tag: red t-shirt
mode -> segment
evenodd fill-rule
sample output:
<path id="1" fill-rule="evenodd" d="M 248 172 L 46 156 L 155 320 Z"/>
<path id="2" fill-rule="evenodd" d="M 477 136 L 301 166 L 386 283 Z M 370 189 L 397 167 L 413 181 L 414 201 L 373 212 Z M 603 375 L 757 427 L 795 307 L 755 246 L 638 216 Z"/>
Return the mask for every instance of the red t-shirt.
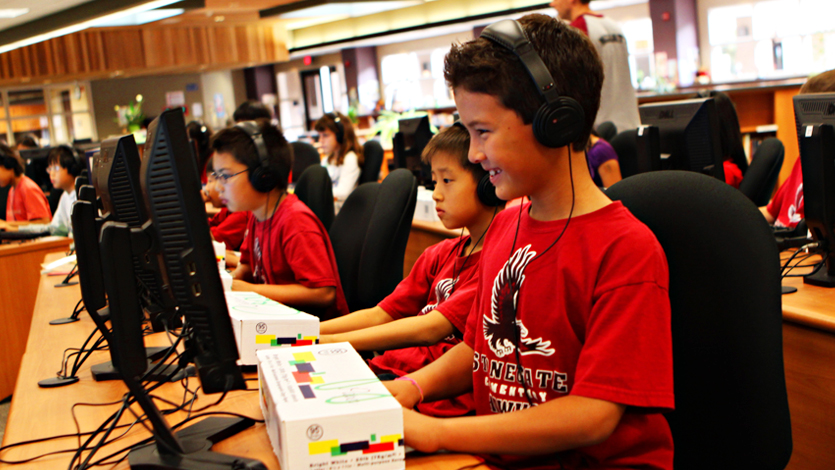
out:
<path id="1" fill-rule="evenodd" d="M 26 221 L 45 218 L 50 221 L 52 216 L 49 204 L 41 188 L 31 179 L 23 174 L 17 186 L 11 186 L 7 197 L 6 218 L 7 221 Z"/>
<path id="2" fill-rule="evenodd" d="M 249 213 L 245 211 L 233 212 L 229 211 L 228 208 L 222 208 L 216 215 L 209 220 L 209 225 L 212 235 L 216 241 L 226 243 L 227 249 L 235 251 L 239 250 L 243 241 L 246 231 L 249 217 Z"/>
<path id="3" fill-rule="evenodd" d="M 736 164 L 731 161 L 727 160 L 723 162 L 723 167 L 725 179 L 725 182 L 730 185 L 739 190 L 740 183 L 742 182 L 743 176 L 742 172 Z"/>
<path id="4" fill-rule="evenodd" d="M 427 314 L 436 310 L 449 320 L 455 328 L 455 333 L 433 346 L 422 346 L 388 351 L 369 362 L 372 368 L 377 374 L 388 372 L 401 376 L 418 370 L 437 359 L 454 346 L 461 342 L 475 295 L 477 284 L 477 269 L 481 255 L 481 250 L 467 257 L 469 235 L 443 241 L 426 249 L 416 262 L 407 278 L 400 282 L 393 293 L 380 302 L 379 306 L 396 320 L 401 318 Z M 465 415 L 475 409 L 471 393 L 453 399 L 426 403 L 419 406 L 421 413 L 433 416 L 445 417 Z"/>
<path id="5" fill-rule="evenodd" d="M 241 262 L 251 266 L 255 283 L 276 285 L 299 284 L 309 288 L 337 287 L 336 300 L 329 308 L 318 309 L 306 307 L 300 309 L 324 320 L 335 318 L 348 313 L 348 307 L 342 290 L 334 254 L 328 235 L 322 224 L 312 211 L 293 194 L 289 194 L 271 217 L 260 223 L 254 216 L 250 216 L 246 234 L 241 249 Z"/>
<path id="6" fill-rule="evenodd" d="M 803 181 L 801 159 L 797 158 L 790 175 L 779 188 L 771 202 L 767 205 L 767 210 L 775 220 L 774 225 L 780 227 L 793 228 L 805 217 L 804 210 Z"/>
<path id="7" fill-rule="evenodd" d="M 603 468 L 672 469 L 673 445 L 670 428 L 660 412 L 674 409 L 668 269 L 664 252 L 653 234 L 617 201 L 595 212 L 572 218 L 562 239 L 537 258 L 561 233 L 566 220 L 542 222 L 528 216 L 529 204 L 525 204 L 512 257 L 508 260 L 517 230 L 517 210 L 506 210 L 498 214 L 486 237 L 479 275 L 479 287 L 464 339 L 475 351 L 473 370 L 474 397 L 478 416 L 529 408 L 518 370 L 515 344 L 521 344 L 520 355 L 533 405 L 570 395 L 584 396 L 626 405 L 626 411 L 612 435 L 602 444 L 536 457 L 484 455 L 487 462 L 502 467 L 535 468 Z M 514 315 L 520 327 L 514 332 Z M 513 284 L 520 290 L 513 295 Z"/>

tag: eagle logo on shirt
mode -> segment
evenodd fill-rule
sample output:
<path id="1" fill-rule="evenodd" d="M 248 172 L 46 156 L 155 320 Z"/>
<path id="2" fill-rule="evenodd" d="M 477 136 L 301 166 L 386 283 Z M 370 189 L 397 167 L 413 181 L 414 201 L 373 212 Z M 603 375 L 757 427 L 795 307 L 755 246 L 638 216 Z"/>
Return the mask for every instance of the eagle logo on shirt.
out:
<path id="1" fill-rule="evenodd" d="M 426 305 L 418 315 L 424 315 L 429 313 L 436 309 L 438 305 L 449 298 L 451 294 L 453 286 L 457 283 L 457 279 L 455 280 L 449 278 L 443 279 L 436 283 L 435 288 L 435 296 L 436 302 Z"/>
<path id="2" fill-rule="evenodd" d="M 497 357 L 503 357 L 514 353 L 518 341 L 521 355 L 528 355 L 535 354 L 547 356 L 554 354 L 554 349 L 550 347 L 551 343 L 540 338 L 533 339 L 529 337 L 529 333 L 522 320 L 516 318 L 516 309 L 519 291 L 525 279 L 524 271 L 526 267 L 535 257 L 536 252 L 530 250 L 531 244 L 517 250 L 508 260 L 495 278 L 492 290 L 490 315 L 484 315 L 483 328 L 484 336 L 490 348 Z"/>

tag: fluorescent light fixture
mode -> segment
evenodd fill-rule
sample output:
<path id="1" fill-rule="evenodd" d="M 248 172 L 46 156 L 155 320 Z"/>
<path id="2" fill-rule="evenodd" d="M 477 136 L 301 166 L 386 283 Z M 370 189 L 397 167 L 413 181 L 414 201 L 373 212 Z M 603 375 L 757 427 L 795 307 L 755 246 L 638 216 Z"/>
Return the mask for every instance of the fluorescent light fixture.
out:
<path id="1" fill-rule="evenodd" d="M 156 9 L 178 2 L 179 0 L 156 0 L 138 6 L 96 18 L 62 28 L 46 33 L 34 36 L 12 43 L 4 45 L 0 48 L 0 53 L 4 53 L 16 49 L 34 44 L 83 30 L 89 28 L 98 26 L 125 16 L 128 16 Z"/>
<path id="2" fill-rule="evenodd" d="M 330 66 L 322 66 L 319 71 L 322 96 L 322 107 L 324 113 L 330 113 L 334 111 L 333 94 L 332 88 Z"/>
<path id="3" fill-rule="evenodd" d="M 598 0 L 589 3 L 590 8 L 595 11 L 601 11 L 613 8 L 635 5 L 640 4 L 644 4 L 649 2 L 649 0 Z"/>
<path id="4" fill-rule="evenodd" d="M 424 3 L 422 0 L 404 0 L 402 1 L 382 1 L 364 2 L 340 3 L 332 3 L 305 8 L 280 14 L 279 18 L 285 19 L 332 15 L 343 15 L 351 17 L 364 16 L 391 10 L 400 9 Z"/>
<path id="5" fill-rule="evenodd" d="M 15 9 L 0 9 L 0 18 L 7 19 L 15 18 L 25 14 L 31 11 L 27 8 L 19 8 Z"/>
<path id="6" fill-rule="evenodd" d="M 160 9 L 141 12 L 113 19 L 110 21 L 97 23 L 95 27 L 136 26 L 161 20 L 183 14 L 185 10 L 180 8 L 173 9 Z"/>

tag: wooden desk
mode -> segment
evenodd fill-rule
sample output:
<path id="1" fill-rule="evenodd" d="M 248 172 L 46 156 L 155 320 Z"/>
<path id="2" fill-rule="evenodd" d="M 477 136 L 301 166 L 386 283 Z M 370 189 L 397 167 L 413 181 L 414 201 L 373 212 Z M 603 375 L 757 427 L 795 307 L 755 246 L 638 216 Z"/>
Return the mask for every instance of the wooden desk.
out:
<path id="1" fill-rule="evenodd" d="M 408 275 L 411 269 L 419 257 L 425 249 L 445 239 L 459 236 L 461 232 L 452 230 L 446 229 L 441 222 L 429 222 L 418 220 L 413 220 L 409 238 L 407 244 L 404 260 L 404 278 Z"/>
<path id="2" fill-rule="evenodd" d="M 71 410 L 74 403 L 105 403 L 120 400 L 127 388 L 120 382 L 94 382 L 90 375 L 90 365 L 110 359 L 106 352 L 94 353 L 79 372 L 80 382 L 58 389 L 39 389 L 36 381 L 56 375 L 62 352 L 67 347 L 78 347 L 95 326 L 86 314 L 79 322 L 57 326 L 44 326 L 48 320 L 67 314 L 80 297 L 79 287 L 53 288 L 53 279 L 41 276 L 32 328 L 12 404 L 3 442 L 4 445 L 21 441 L 76 432 Z M 279 469 L 278 461 L 273 453 L 263 424 L 257 424 L 251 428 L 216 445 L 217 451 L 261 460 L 269 469 Z M 454 470 L 478 462 L 473 456 L 451 454 L 407 458 L 407 467 L 416 470 Z M 221 404 L 207 411 L 232 411 L 257 419 L 262 419 L 257 391 L 236 391 L 228 394 Z M 77 447 L 76 438 L 67 438 L 14 449 L 3 453 L 3 459 L 17 460 L 61 449 L 73 449 Z M 76 414 L 82 431 L 92 431 L 108 416 L 118 409 L 117 405 L 102 407 L 77 407 Z M 8 468 L 21 469 L 67 468 L 71 454 L 63 454 Z M 142 426 L 137 426 L 123 439 L 102 449 L 97 455 L 103 457 L 149 435 Z M 179 382 L 161 386 L 154 394 L 177 403 L 182 403 L 183 390 Z M 161 345 L 168 341 L 162 334 L 145 337 L 148 345 Z M 201 396 L 194 405 L 195 409 L 213 403 L 219 396 Z M 185 413 L 179 412 L 168 416 L 167 420 L 171 425 L 185 418 Z M 197 380 L 192 378 L 190 389 L 196 388 Z M 250 387 L 257 388 L 257 381 L 248 381 Z M 115 468 L 127 468 L 127 462 L 122 462 Z M 133 419 L 124 417 L 122 422 L 129 422 Z"/>
<path id="3" fill-rule="evenodd" d="M 797 293 L 783 295 L 783 343 L 785 371 L 791 417 L 793 440 L 793 455 L 787 468 L 791 470 L 830 470 L 835 468 L 835 382 L 835 290 L 803 284 L 802 278 L 788 278 L 782 283 L 799 288 Z"/>
<path id="4" fill-rule="evenodd" d="M 45 254 L 67 250 L 72 239 L 61 237 L 46 237 L 37 240 L 25 242 L 0 245 L 0 316 L 4 325 L 0 330 L 0 355 L 2 359 L 0 367 L 0 399 L 5 398 L 12 394 L 28 335 L 40 277 L 40 264 Z M 54 283 L 60 282 L 60 278 L 51 277 Z"/>

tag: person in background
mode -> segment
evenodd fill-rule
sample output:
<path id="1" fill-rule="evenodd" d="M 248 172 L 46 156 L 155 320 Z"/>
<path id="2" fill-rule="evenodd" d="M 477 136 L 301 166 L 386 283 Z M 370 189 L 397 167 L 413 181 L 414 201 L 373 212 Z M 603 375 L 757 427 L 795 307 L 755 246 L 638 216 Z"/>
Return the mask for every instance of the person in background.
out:
<path id="1" fill-rule="evenodd" d="M 595 128 L 603 122 L 610 121 L 615 125 L 619 132 L 637 128 L 640 124 L 637 96 L 631 78 L 628 59 L 629 58 L 626 40 L 619 25 L 612 20 L 592 11 L 589 5 L 590 0 L 552 0 L 550 4 L 557 12 L 559 17 L 579 29 L 589 37 L 597 50 L 604 68 L 604 78 L 599 111 L 594 124 Z"/>
<path id="2" fill-rule="evenodd" d="M 319 134 L 319 140 L 320 148 L 325 157 L 322 161 L 322 165 L 327 169 L 333 184 L 333 195 L 339 206 L 357 186 L 361 172 L 361 168 L 364 162 L 363 149 L 356 136 L 353 126 L 348 118 L 340 113 L 327 113 L 316 122 L 314 128 Z"/>
<path id="3" fill-rule="evenodd" d="M 720 145 L 723 158 L 723 166 L 726 183 L 738 189 L 745 173 L 747 172 L 748 164 L 742 142 L 739 120 L 734 103 L 726 93 L 715 91 L 699 95 L 705 97 L 710 97 L 714 99 L 720 123 Z"/>
<path id="4" fill-rule="evenodd" d="M 235 123 L 246 121 L 253 121 L 262 119 L 271 120 L 272 118 L 272 114 L 268 108 L 263 103 L 253 100 L 249 100 L 240 105 L 233 113 L 233 119 Z"/>
<path id="5" fill-rule="evenodd" d="M 203 185 L 207 184 L 207 174 L 209 173 L 207 163 L 211 156 L 212 152 L 210 146 L 210 142 L 212 131 L 208 126 L 199 121 L 194 120 L 188 123 L 186 127 L 188 136 L 194 150 L 197 163 L 197 167 L 198 171 L 201 176 L 201 182 Z"/>
<path id="6" fill-rule="evenodd" d="M 212 170 L 212 159 L 210 158 L 207 163 L 207 182 L 204 192 L 204 199 L 212 204 L 214 208 L 220 210 L 209 221 L 209 225 L 213 239 L 216 241 L 225 243 L 228 250 L 235 251 L 239 251 L 245 235 L 248 222 L 250 216 L 249 212 L 231 212 L 222 201 L 216 187 L 216 179 Z"/>
<path id="7" fill-rule="evenodd" d="M 803 181 L 801 160 L 798 156 L 789 176 L 778 189 L 770 203 L 766 206 L 759 208 L 768 223 L 780 228 L 795 228 L 805 216 L 803 194 Z M 807 81 L 800 89 L 800 94 L 835 93 L 835 69 L 818 74 Z"/>
<path id="8" fill-rule="evenodd" d="M 233 277 L 232 291 L 251 291 L 327 320 L 349 313 L 339 278 L 335 257 L 328 234 L 321 222 L 298 197 L 287 192 L 288 177 L 292 167 L 292 149 L 280 131 L 266 120 L 242 122 L 233 127 L 219 131 L 212 137 L 213 161 L 215 184 L 221 201 L 232 212 L 247 211 L 252 213 L 241 249 L 241 256 Z M 263 140 L 264 152 L 260 151 L 256 140 Z"/>
<path id="9" fill-rule="evenodd" d="M 24 135 L 18 140 L 16 148 L 18 151 L 23 150 L 29 150 L 36 149 L 40 148 L 37 137 L 34 134 L 28 133 Z"/>
<path id="10" fill-rule="evenodd" d="M 605 140 L 592 133 L 590 140 L 590 145 L 587 151 L 587 159 L 589 170 L 593 180 L 598 187 L 608 188 L 622 179 L 618 157 L 613 147 Z"/>
<path id="11" fill-rule="evenodd" d="M 53 187 L 62 191 L 56 211 L 49 224 L 27 223 L 8 223 L 5 229 L 11 231 L 18 230 L 22 232 L 48 232 L 52 235 L 61 236 L 72 236 L 72 227 L 71 216 L 73 203 L 78 199 L 75 189 L 75 179 L 84 167 L 83 161 L 76 155 L 74 150 L 65 144 L 51 149 L 48 155 L 48 165 L 47 169 Z"/>
<path id="12" fill-rule="evenodd" d="M 27 223 L 35 223 L 48 224 L 51 219 L 51 213 L 48 201 L 39 186 L 24 174 L 25 165 L 19 154 L 4 143 L 0 143 L 0 187 L 9 187 L 6 206 L 6 221 L 0 227 L 4 228 L 9 222 Z"/>

